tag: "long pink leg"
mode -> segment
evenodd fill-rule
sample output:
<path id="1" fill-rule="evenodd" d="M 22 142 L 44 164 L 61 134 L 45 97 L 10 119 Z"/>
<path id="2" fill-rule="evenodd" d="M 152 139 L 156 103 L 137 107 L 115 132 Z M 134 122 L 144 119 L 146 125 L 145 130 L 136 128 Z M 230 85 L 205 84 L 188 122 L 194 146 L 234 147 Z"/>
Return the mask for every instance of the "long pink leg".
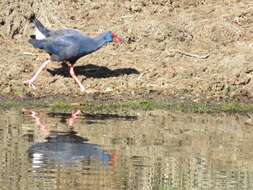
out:
<path id="1" fill-rule="evenodd" d="M 76 119 L 77 119 L 81 112 L 82 111 L 78 110 L 74 112 L 72 112 L 71 116 L 67 121 L 68 126 L 71 128 L 73 128 L 74 123 Z"/>
<path id="2" fill-rule="evenodd" d="M 76 75 L 75 74 L 74 70 L 74 66 L 73 65 L 69 66 L 70 68 L 70 73 L 71 77 L 75 80 L 78 85 L 79 85 L 81 92 L 84 92 L 85 88 L 84 87 L 78 79 Z"/>
<path id="3" fill-rule="evenodd" d="M 48 136 L 49 135 L 49 131 L 47 125 L 43 124 L 40 119 L 40 117 L 38 117 L 36 112 L 32 110 L 28 110 L 24 109 L 23 110 L 22 109 L 23 113 L 29 113 L 32 118 L 33 118 L 35 123 L 43 133 L 44 136 Z"/>
<path id="4" fill-rule="evenodd" d="M 50 63 L 51 60 L 48 60 L 44 62 L 39 68 L 31 79 L 24 82 L 24 83 L 28 83 L 29 87 L 33 87 L 31 88 L 36 89 L 35 85 L 33 84 L 36 79 L 40 73 L 46 66 L 49 62 Z"/>

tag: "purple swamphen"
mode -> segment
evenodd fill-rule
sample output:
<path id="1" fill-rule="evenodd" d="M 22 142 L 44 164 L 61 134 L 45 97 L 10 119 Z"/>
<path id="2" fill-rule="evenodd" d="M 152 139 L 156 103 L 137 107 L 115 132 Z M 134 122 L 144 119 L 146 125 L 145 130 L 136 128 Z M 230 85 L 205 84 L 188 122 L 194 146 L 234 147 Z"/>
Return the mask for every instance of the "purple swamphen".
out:
<path id="1" fill-rule="evenodd" d="M 50 131 L 48 125 L 42 121 L 37 112 L 32 110 L 22 109 L 23 114 L 28 113 L 32 117 L 34 122 L 37 126 L 44 137 L 45 142 L 35 143 L 28 149 L 29 158 L 30 157 L 32 162 L 32 166 L 34 169 L 38 168 L 45 167 L 50 164 L 60 165 L 64 167 L 69 166 L 73 164 L 79 163 L 83 163 L 84 160 L 89 162 L 85 162 L 89 167 L 92 161 L 98 164 L 102 163 L 105 168 L 111 165 L 113 169 L 117 161 L 118 156 L 114 151 L 110 153 L 104 150 L 98 145 L 89 143 L 87 139 L 77 135 L 77 133 L 73 130 L 75 121 L 80 117 L 82 111 L 78 110 L 72 112 L 69 118 L 66 123 L 70 131 L 64 132 L 54 132 Z"/>
<path id="2" fill-rule="evenodd" d="M 82 92 L 85 90 L 84 87 L 78 79 L 74 71 L 74 65 L 76 61 L 80 58 L 96 51 L 105 45 L 112 42 L 122 43 L 122 39 L 112 32 L 105 32 L 101 34 L 94 38 L 89 37 L 83 34 L 79 30 L 70 29 L 50 30 L 43 26 L 39 20 L 34 17 L 33 21 L 36 30 L 34 35 L 28 41 L 34 46 L 32 47 L 42 49 L 50 55 L 50 59 L 46 61 L 42 64 L 38 70 L 30 80 L 25 81 L 29 86 L 35 89 L 35 85 L 33 84 L 39 74 L 46 66 L 46 65 L 52 61 L 63 62 L 67 63 L 69 67 L 69 71 L 72 78 L 76 81 L 80 88 Z"/>

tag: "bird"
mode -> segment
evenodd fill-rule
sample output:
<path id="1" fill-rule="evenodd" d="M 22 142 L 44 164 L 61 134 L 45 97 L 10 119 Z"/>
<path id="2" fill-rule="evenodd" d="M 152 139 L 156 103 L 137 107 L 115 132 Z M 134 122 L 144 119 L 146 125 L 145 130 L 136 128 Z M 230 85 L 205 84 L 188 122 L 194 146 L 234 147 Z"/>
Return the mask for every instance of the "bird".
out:
<path id="1" fill-rule="evenodd" d="M 97 165 L 101 164 L 106 168 L 111 165 L 113 168 L 117 161 L 117 156 L 115 152 L 110 153 L 104 150 L 99 145 L 86 142 L 89 140 L 80 136 L 79 136 L 74 132 L 51 132 L 44 142 L 34 143 L 28 150 L 28 155 L 32 162 L 32 168 L 39 168 L 44 167 L 50 164 L 60 165 L 65 166 L 71 165 L 79 162 L 90 164 L 91 161 L 95 162 Z M 88 161 L 90 162 L 83 162 Z"/>
<path id="2" fill-rule="evenodd" d="M 73 164 L 78 162 L 89 161 L 94 161 L 98 164 L 101 163 L 107 168 L 110 164 L 113 168 L 117 161 L 117 154 L 114 150 L 110 153 L 102 149 L 103 148 L 96 144 L 89 143 L 87 138 L 82 137 L 77 135 L 77 133 L 74 129 L 74 124 L 81 115 L 82 114 L 80 110 L 73 111 L 70 116 L 66 121 L 66 125 L 69 130 L 65 132 L 63 131 L 50 131 L 48 125 L 42 121 L 38 113 L 32 110 L 23 108 L 22 112 L 29 115 L 42 134 L 44 140 L 43 142 L 35 143 L 28 149 L 28 154 L 31 159 L 33 168 L 39 168 L 51 164 L 61 165 L 65 166 Z M 50 113 L 55 116 L 62 115 L 61 117 L 64 118 L 70 114 L 54 113 Z"/>
<path id="3" fill-rule="evenodd" d="M 92 53 L 98 50 L 104 46 L 112 42 L 117 43 L 122 43 L 123 39 L 118 36 L 115 32 L 108 31 L 102 33 L 95 37 L 90 37 L 78 30 L 74 29 L 61 29 L 55 30 L 46 28 L 35 16 L 31 19 L 35 27 L 35 35 L 31 35 L 28 41 L 35 48 L 41 49 L 48 53 L 50 57 L 49 59 L 42 63 L 38 70 L 34 74 L 31 79 L 25 81 L 24 83 L 36 90 L 34 83 L 38 76 L 45 67 L 52 61 L 66 63 L 68 66 L 70 75 L 75 81 L 78 85 L 82 93 L 86 90 L 77 77 L 74 70 L 74 65 L 80 58 Z"/>

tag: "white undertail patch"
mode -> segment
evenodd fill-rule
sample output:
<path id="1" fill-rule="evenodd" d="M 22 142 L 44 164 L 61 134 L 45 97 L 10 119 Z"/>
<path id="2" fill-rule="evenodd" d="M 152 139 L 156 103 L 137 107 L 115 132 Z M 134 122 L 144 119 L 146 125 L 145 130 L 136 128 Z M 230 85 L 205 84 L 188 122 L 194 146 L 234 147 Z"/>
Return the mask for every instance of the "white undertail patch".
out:
<path id="1" fill-rule="evenodd" d="M 44 39 L 47 37 L 39 31 L 37 27 L 35 27 L 35 38 L 38 40 Z"/>
<path id="2" fill-rule="evenodd" d="M 32 168 L 37 168 L 41 167 L 41 166 L 43 163 L 43 154 L 39 153 L 33 153 L 32 158 Z"/>

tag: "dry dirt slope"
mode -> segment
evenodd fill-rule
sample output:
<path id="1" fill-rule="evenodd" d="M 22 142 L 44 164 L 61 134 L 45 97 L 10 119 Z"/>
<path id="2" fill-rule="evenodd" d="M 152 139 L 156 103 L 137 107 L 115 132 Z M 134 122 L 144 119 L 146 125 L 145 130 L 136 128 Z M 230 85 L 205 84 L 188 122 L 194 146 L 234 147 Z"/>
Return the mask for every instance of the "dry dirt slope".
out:
<path id="1" fill-rule="evenodd" d="M 40 1 L 28 0 L 5 0 L 0 2 L 0 14 L 1 60 L 0 91 L 2 95 L 26 97 L 31 96 L 40 97 L 50 95 L 60 95 L 77 96 L 82 95 L 77 88 L 76 84 L 68 77 L 66 69 L 61 69 L 61 64 L 51 64 L 48 69 L 42 73 L 36 83 L 37 89 L 33 90 L 24 85 L 23 81 L 31 77 L 34 71 L 48 56 L 44 53 L 34 49 L 26 42 L 32 31 L 31 25 L 28 20 L 34 13 L 46 25 L 52 28 L 70 27 L 79 29 L 90 35 L 95 36 L 101 32 L 109 30 L 117 32 L 125 39 L 126 43 L 122 45 L 110 45 L 80 60 L 76 69 L 82 82 L 90 93 L 95 96 L 99 94 L 103 97 L 115 97 L 132 98 L 153 96 L 186 98 L 190 98 L 195 101 L 206 100 L 220 100 L 230 98 L 242 101 L 251 101 L 253 94 L 253 83 L 251 79 L 253 75 L 253 0 L 150 0 L 120 1 L 88 0 L 62 1 L 44 0 Z"/>

